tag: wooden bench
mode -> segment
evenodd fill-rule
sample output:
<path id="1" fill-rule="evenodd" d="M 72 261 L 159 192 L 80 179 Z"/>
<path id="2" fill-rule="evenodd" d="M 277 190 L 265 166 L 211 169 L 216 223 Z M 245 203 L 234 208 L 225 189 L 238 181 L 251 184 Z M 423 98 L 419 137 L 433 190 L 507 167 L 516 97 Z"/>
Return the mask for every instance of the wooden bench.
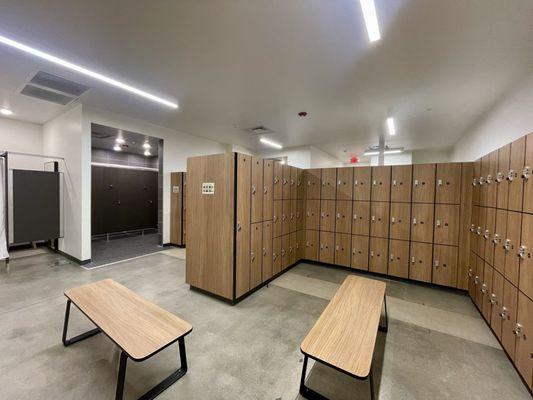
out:
<path id="1" fill-rule="evenodd" d="M 371 399 L 374 399 L 374 392 L 372 370 L 372 361 L 378 329 L 386 332 L 388 327 L 388 321 L 385 292 L 386 286 L 384 282 L 363 278 L 352 275 L 347 277 L 302 343 L 301 350 L 304 355 L 303 367 L 300 384 L 300 393 L 304 398 L 326 400 L 324 396 L 305 386 L 305 381 L 308 358 L 324 364 L 357 379 L 365 379 L 369 378 Z M 381 311 L 385 307 L 385 326 L 380 326 Z"/>
<path id="2" fill-rule="evenodd" d="M 120 363 L 116 391 L 116 400 L 122 399 L 124 387 L 127 359 L 130 358 L 136 362 L 144 361 L 165 348 L 178 341 L 181 363 L 181 367 L 141 397 L 142 400 L 153 399 L 179 379 L 187 372 L 187 364 L 184 337 L 192 331 L 192 326 L 187 322 L 146 300 L 120 284 L 110 279 L 107 279 L 64 291 L 67 301 L 62 341 L 65 347 L 103 332 L 121 349 Z M 66 338 L 71 304 L 72 302 L 97 328 L 70 339 Z"/>

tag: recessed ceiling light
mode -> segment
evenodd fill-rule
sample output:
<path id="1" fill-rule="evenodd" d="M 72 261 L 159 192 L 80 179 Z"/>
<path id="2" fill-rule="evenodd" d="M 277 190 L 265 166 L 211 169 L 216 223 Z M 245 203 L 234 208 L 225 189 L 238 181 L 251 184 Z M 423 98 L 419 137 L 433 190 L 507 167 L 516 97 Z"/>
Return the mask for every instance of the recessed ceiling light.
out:
<path id="1" fill-rule="evenodd" d="M 120 147 L 117 143 L 113 148 L 114 151 L 120 151 L 122 150 L 121 145 Z"/>
<path id="2" fill-rule="evenodd" d="M 378 151 L 365 151 L 363 154 L 366 156 L 370 156 L 379 155 L 380 152 Z"/>
<path id="3" fill-rule="evenodd" d="M 116 139 L 116 143 L 121 144 L 125 143 L 125 140 L 121 137 L 117 137 Z"/>
<path id="4" fill-rule="evenodd" d="M 144 98 L 148 99 L 174 109 L 178 108 L 177 104 L 159 97 L 127 84 L 81 66 L 62 59 L 37 49 L 31 47 L 0 35 L 0 42 L 8 46 L 15 48 L 24 52 L 82 74 L 92 78 L 137 95 Z"/>
<path id="5" fill-rule="evenodd" d="M 147 142 L 146 141 L 143 145 L 143 148 L 148 149 L 152 148 L 151 147 L 151 145 Z"/>
<path id="6" fill-rule="evenodd" d="M 5 108 L 1 108 L 3 109 L 0 109 L 0 114 L 4 115 L 5 116 L 9 116 L 13 114 L 14 113 L 10 110 Z"/>
<path id="7" fill-rule="evenodd" d="M 390 117 L 386 120 L 387 125 L 388 133 L 392 136 L 396 134 L 396 130 L 395 125 L 394 118 Z"/>
<path id="8" fill-rule="evenodd" d="M 283 147 L 283 146 L 277 143 L 276 143 L 264 138 L 260 138 L 260 142 L 267 145 L 278 149 L 282 149 Z"/>
<path id="9" fill-rule="evenodd" d="M 380 40 L 381 36 L 377 18 L 377 15 L 374 0 L 360 0 L 360 2 L 367 31 L 370 43 L 379 40 Z"/>
<path id="10" fill-rule="evenodd" d="M 145 150 L 144 155 L 146 156 L 150 156 L 151 154 L 152 153 L 148 150 Z"/>

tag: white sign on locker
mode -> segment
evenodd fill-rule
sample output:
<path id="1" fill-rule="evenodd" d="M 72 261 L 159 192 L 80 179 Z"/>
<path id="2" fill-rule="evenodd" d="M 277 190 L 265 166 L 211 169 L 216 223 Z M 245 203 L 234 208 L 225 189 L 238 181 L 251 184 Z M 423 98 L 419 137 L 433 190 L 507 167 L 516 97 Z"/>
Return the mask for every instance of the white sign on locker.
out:
<path id="1" fill-rule="evenodd" d="M 215 184 L 212 182 L 204 182 L 202 185 L 202 194 L 205 195 L 214 195 L 215 191 Z"/>

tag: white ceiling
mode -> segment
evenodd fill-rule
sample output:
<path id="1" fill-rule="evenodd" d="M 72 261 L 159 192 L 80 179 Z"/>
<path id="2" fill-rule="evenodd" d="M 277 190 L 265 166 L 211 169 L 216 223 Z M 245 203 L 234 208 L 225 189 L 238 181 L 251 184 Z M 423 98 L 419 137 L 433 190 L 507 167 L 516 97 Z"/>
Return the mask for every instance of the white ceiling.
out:
<path id="1" fill-rule="evenodd" d="M 4 35 L 132 84 L 179 103 L 179 110 L 173 110 L 77 75 L 0 45 L 0 105 L 9 106 L 20 119 L 41 123 L 62 112 L 63 108 L 16 94 L 26 80 L 39 69 L 91 86 L 91 90 L 80 99 L 82 103 L 212 139 L 256 149 L 264 149 L 253 135 L 242 129 L 263 124 L 276 132 L 270 136 L 286 146 L 313 145 L 344 159 L 377 142 L 387 115 L 395 116 L 398 133 L 390 145 L 416 149 L 449 147 L 533 68 L 533 0 L 375 0 L 383 39 L 372 44 L 368 41 L 358 0 L 199 0 L 191 1 L 91 0 L 1 0 L 0 5 L 0 34 Z M 304 120 L 296 115 L 303 109 L 310 114 Z"/>

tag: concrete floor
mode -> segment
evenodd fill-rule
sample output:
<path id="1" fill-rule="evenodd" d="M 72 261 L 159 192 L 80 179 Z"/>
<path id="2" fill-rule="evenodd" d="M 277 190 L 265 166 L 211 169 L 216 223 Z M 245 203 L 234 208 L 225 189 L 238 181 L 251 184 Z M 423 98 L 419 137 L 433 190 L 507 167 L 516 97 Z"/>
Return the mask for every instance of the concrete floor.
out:
<path id="1" fill-rule="evenodd" d="M 158 399 L 297 399 L 302 358 L 298 347 L 347 272 L 314 265 L 300 264 L 235 307 L 190 290 L 184 282 L 185 266 L 182 252 L 165 251 L 111 266 L 87 271 L 69 263 L 53 253 L 13 259 L 10 273 L 0 272 L 0 399 L 113 399 L 115 390 L 118 350 L 103 334 L 65 348 L 60 343 L 65 306 L 64 289 L 104 278 L 112 278 L 193 324 L 194 330 L 186 339 L 189 367 L 187 375 L 161 395 Z M 403 282 L 388 281 L 389 333 L 379 335 L 375 358 L 375 380 L 378 399 L 531 399 L 511 364 L 467 297 L 462 294 Z M 129 362 L 126 380 L 125 399 L 135 399 L 171 372 L 178 364 L 178 346 L 172 346 L 144 363 Z M 369 399 L 368 382 L 355 380 L 315 363 L 308 375 L 308 385 L 333 399 Z M 76 310 L 72 310 L 69 330 L 74 334 L 90 329 L 92 325 Z"/>

